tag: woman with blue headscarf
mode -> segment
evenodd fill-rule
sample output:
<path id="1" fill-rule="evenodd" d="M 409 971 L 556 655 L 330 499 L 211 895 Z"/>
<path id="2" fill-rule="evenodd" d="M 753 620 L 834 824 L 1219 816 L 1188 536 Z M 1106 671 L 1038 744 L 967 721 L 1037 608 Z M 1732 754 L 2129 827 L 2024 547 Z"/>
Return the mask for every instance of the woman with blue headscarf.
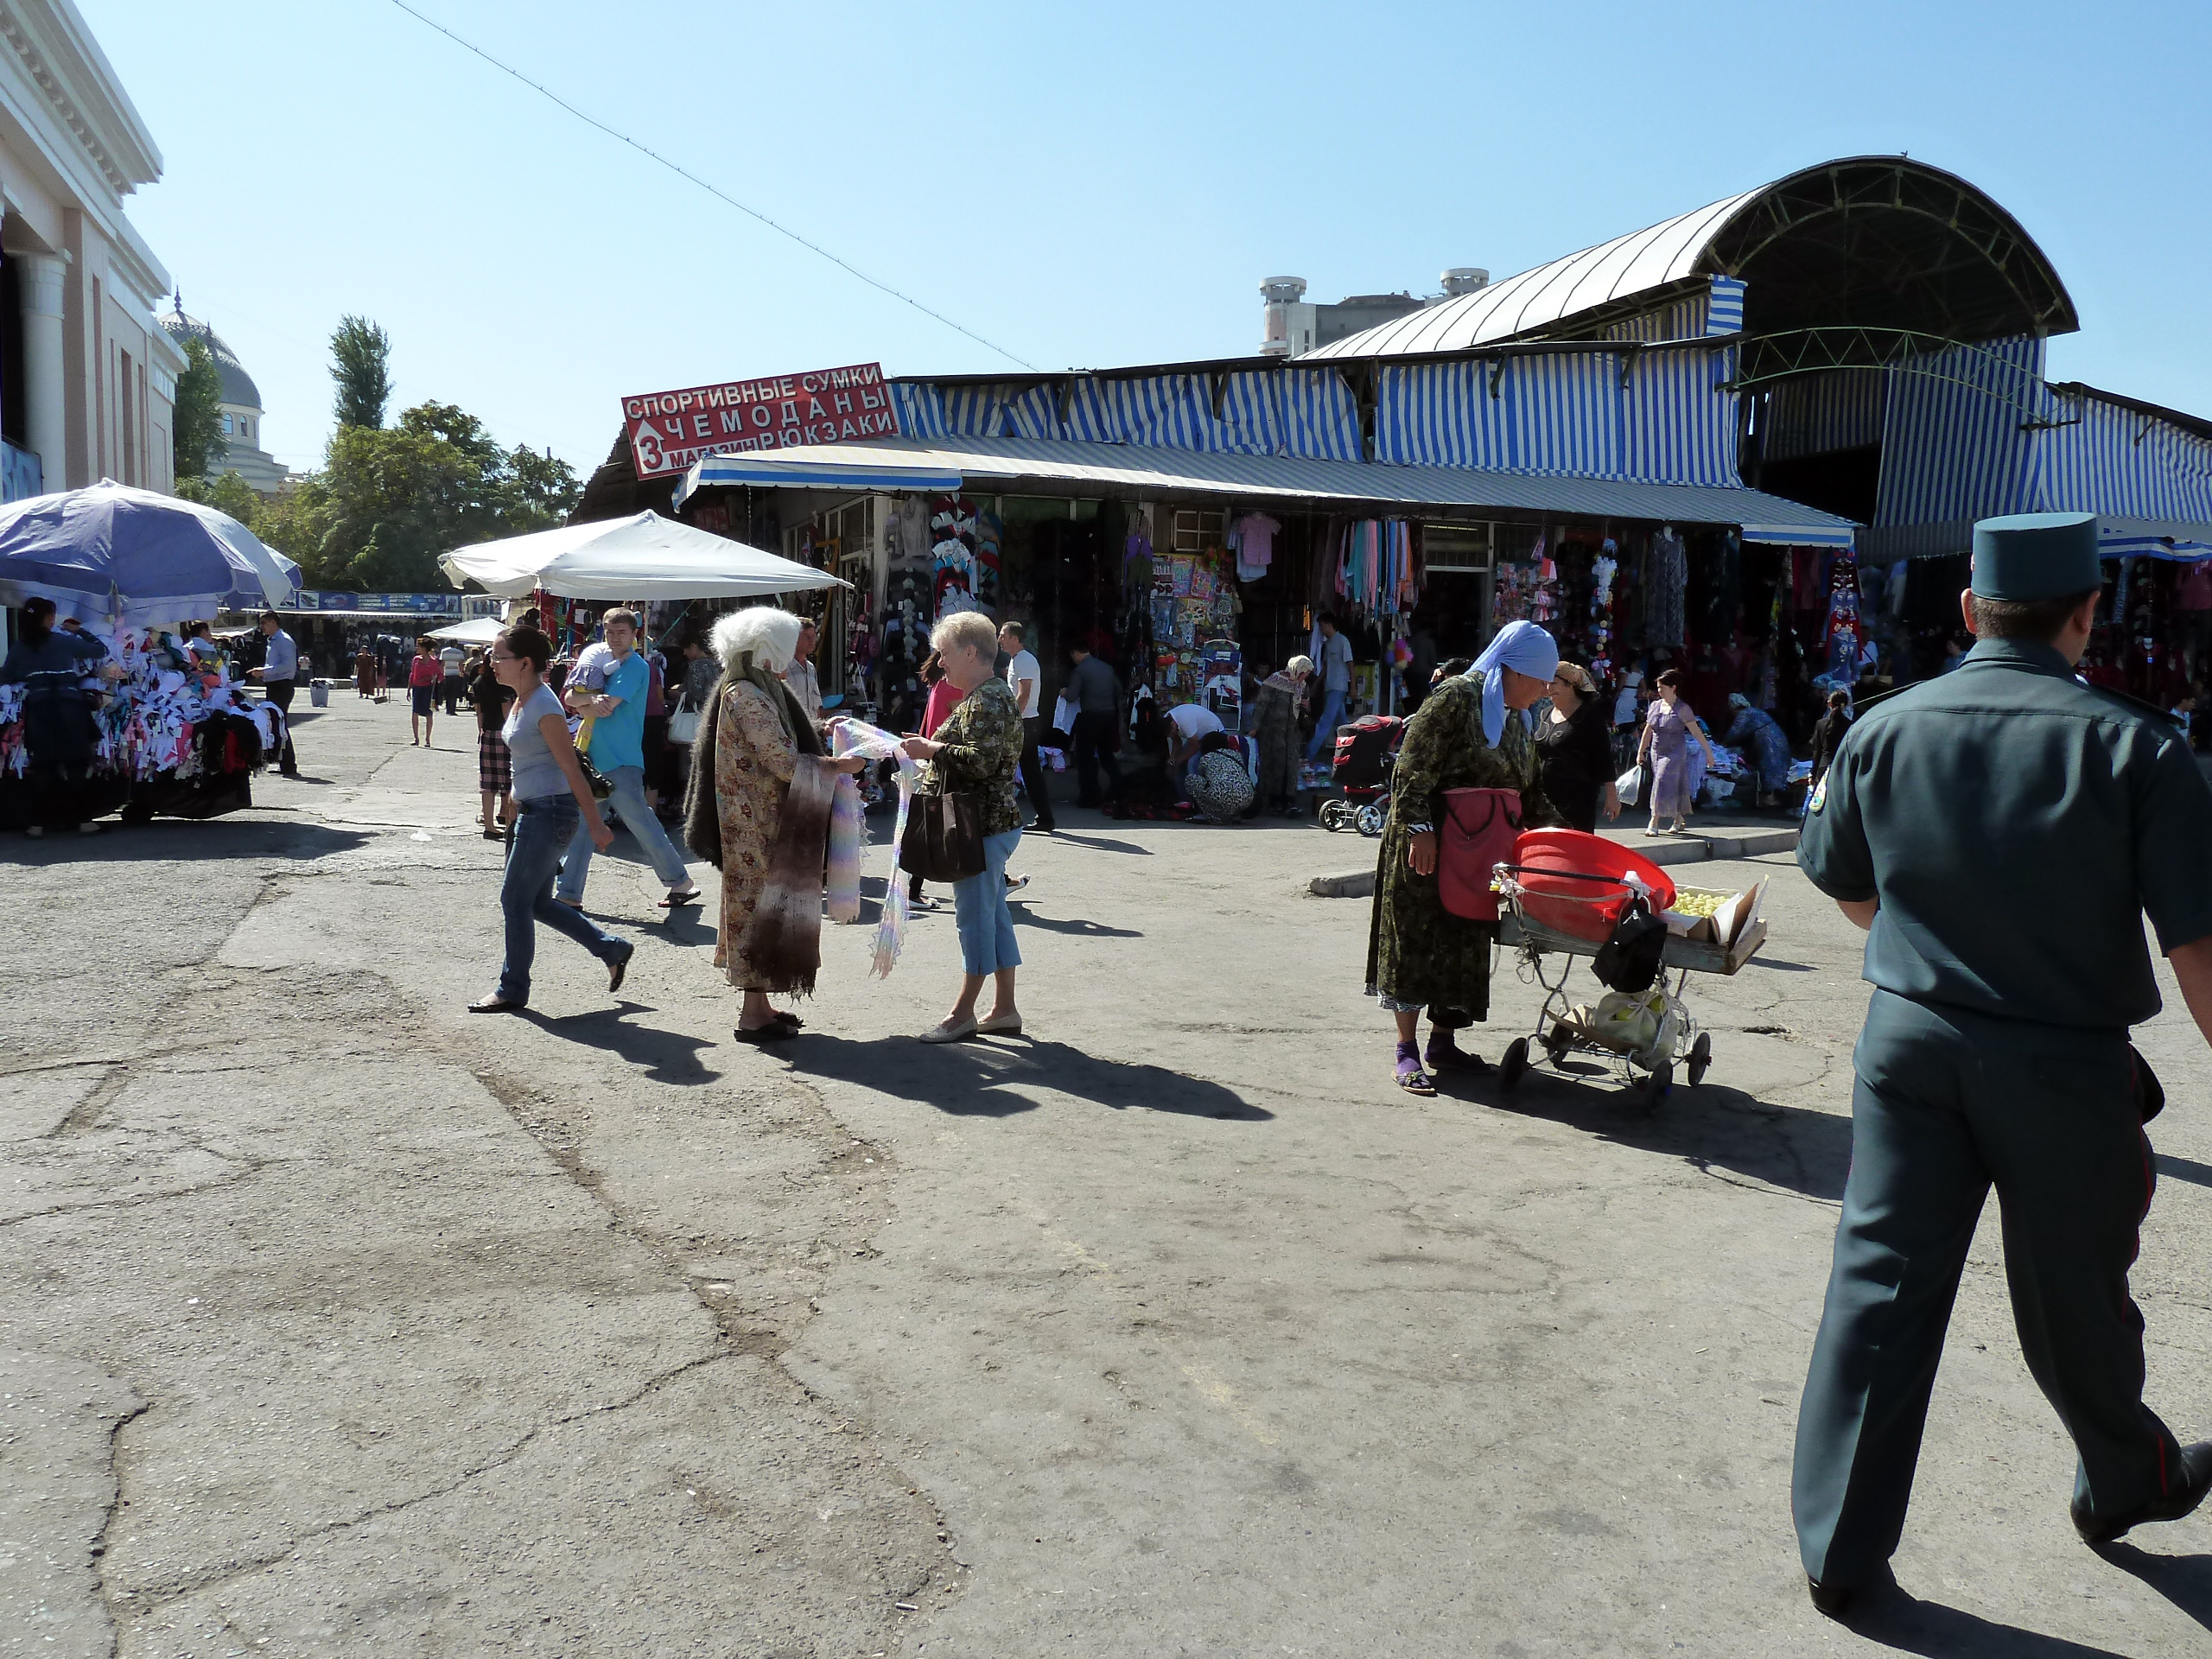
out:
<path id="1" fill-rule="evenodd" d="M 1522 793 L 1524 822 L 1532 826 L 1559 821 L 1541 788 L 1537 753 L 1523 711 L 1543 697 L 1559 662 L 1556 644 L 1535 624 L 1517 620 L 1500 631 L 1464 677 L 1446 679 L 1433 690 L 1405 726 L 1379 857 L 1367 966 L 1367 988 L 1397 1020 L 1395 1081 L 1410 1094 L 1435 1094 L 1432 1074 L 1441 1071 L 1487 1072 L 1489 1064 L 1456 1046 L 1456 1030 L 1486 1018 L 1495 925 L 1456 918 L 1442 907 L 1437 877 L 1437 834 L 1446 791 L 1469 787 L 1510 788 Z M 1418 1017 L 1426 1007 L 1433 1027 L 1425 1056 L 1418 1045 Z"/>
<path id="2" fill-rule="evenodd" d="M 1731 695 L 1732 723 L 1722 741 L 1745 752 L 1752 760 L 1758 778 L 1758 805 L 1775 805 L 1785 789 L 1793 757 L 1788 738 L 1771 715 L 1752 706 L 1747 697 L 1739 693 Z"/>

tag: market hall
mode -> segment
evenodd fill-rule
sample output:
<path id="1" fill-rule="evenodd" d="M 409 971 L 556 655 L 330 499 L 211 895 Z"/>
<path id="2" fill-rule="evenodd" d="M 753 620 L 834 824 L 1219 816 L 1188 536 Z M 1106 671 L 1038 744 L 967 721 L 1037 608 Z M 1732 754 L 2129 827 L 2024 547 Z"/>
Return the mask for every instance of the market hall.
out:
<path id="1" fill-rule="evenodd" d="M 700 458 L 668 493 L 678 516 L 835 571 L 855 584 L 823 629 L 823 687 L 889 715 L 917 664 L 930 621 L 969 606 L 1026 620 L 1051 684 L 1079 643 L 1168 702 L 1204 698 L 1230 714 L 1243 676 L 1313 651 L 1319 614 L 1335 613 L 1354 643 L 1353 712 L 1402 710 L 1417 645 L 1463 654 L 1508 620 L 1537 620 L 1603 679 L 1680 669 L 1690 702 L 1719 730 L 1732 693 L 1773 714 L 1802 746 L 1834 686 L 1877 692 L 1939 672 L 1955 639 L 1969 529 L 1976 517 L 2042 509 L 2095 512 L 2115 581 L 2088 674 L 2162 700 L 2199 673 L 2212 622 L 2212 424 L 2043 375 L 2046 340 L 2079 323 L 2051 264 L 2010 213 L 1966 181 L 1903 156 L 1837 160 L 1400 316 L 1311 352 L 1051 375 L 910 377 L 890 382 L 899 436 Z"/>

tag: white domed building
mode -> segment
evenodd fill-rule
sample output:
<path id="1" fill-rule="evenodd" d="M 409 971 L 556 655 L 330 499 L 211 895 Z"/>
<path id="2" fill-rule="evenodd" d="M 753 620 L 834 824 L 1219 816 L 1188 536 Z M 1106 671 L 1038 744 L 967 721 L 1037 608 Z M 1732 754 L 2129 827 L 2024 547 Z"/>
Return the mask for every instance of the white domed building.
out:
<path id="1" fill-rule="evenodd" d="M 173 302 L 173 311 L 157 321 L 181 349 L 188 337 L 196 336 L 207 343 L 220 378 L 220 434 L 227 447 L 220 459 L 210 459 L 210 476 L 218 478 L 226 471 L 236 471 L 248 486 L 259 493 L 274 494 L 284 486 L 286 469 L 260 446 L 264 413 L 257 388 L 234 353 L 207 322 L 189 317 L 181 311 L 181 296 Z"/>

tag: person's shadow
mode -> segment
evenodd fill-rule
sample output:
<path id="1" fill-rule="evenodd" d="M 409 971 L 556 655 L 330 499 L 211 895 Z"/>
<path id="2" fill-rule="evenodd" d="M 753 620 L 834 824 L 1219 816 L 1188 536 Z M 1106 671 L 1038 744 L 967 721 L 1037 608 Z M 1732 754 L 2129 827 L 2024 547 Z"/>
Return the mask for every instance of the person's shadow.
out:
<path id="1" fill-rule="evenodd" d="M 1891 1583 L 1863 1597 L 1863 1605 L 1855 1605 L 1845 1624 L 1853 1633 L 1885 1647 L 1930 1659 L 2126 1659 L 2115 1651 L 2005 1624 L 1938 1603 L 1919 1599 Z"/>
<path id="2" fill-rule="evenodd" d="M 2108 1563 L 2140 1580 L 2204 1628 L 2212 1632 L 2212 1555 L 2200 1554 L 2170 1556 L 2152 1554 L 2126 1541 L 2095 1547 L 2095 1552 Z"/>
<path id="3" fill-rule="evenodd" d="M 611 1052 L 629 1066 L 639 1069 L 646 1080 L 670 1084 L 695 1086 L 712 1082 L 722 1075 L 704 1066 L 700 1051 L 716 1046 L 709 1039 L 623 1023 L 631 1014 L 647 1012 L 645 1006 L 625 1000 L 613 1008 L 595 1010 L 588 1014 L 553 1018 L 525 1007 L 516 1015 L 551 1035 L 590 1048 Z"/>
<path id="4" fill-rule="evenodd" d="M 1500 1110 L 1551 1121 L 1626 1147 L 1678 1158 L 1703 1171 L 1728 1171 L 1818 1199 L 1840 1200 L 1849 1168 L 1852 1125 L 1847 1116 L 1765 1103 L 1741 1090 L 1713 1083 L 1690 1087 L 1678 1067 L 1669 1098 L 1649 1114 L 1639 1106 L 1637 1094 L 1618 1084 L 1611 1069 L 1586 1056 L 1572 1056 L 1564 1072 L 1547 1065 L 1522 1077 L 1510 1095 L 1498 1090 L 1495 1074 L 1470 1081 L 1438 1079 L 1446 1092 L 1482 1100 Z"/>
<path id="5" fill-rule="evenodd" d="M 1121 1111 L 1132 1107 L 1231 1122 L 1268 1122 L 1274 1116 L 1224 1086 L 1158 1067 L 1098 1058 L 1064 1044 L 1013 1037 L 927 1046 L 907 1035 L 861 1041 L 810 1032 L 778 1048 L 798 1074 L 850 1083 L 957 1116 L 1005 1116 L 1037 1108 L 1039 1091 L 1052 1090 Z"/>

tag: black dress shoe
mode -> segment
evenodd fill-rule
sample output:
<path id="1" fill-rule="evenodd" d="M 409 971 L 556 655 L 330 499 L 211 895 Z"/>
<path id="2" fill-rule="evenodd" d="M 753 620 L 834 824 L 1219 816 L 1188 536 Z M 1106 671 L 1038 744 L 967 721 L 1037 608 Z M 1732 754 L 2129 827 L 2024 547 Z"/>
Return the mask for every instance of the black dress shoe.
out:
<path id="1" fill-rule="evenodd" d="M 2097 1517 L 2077 1497 L 2071 1506 L 2072 1519 L 2084 1541 L 2094 1546 L 2115 1541 L 2137 1525 L 2172 1521 L 2188 1516 L 2198 1507 L 2212 1490 L 2212 1441 L 2202 1441 L 2182 1450 L 2180 1478 L 2171 1491 L 2124 1514 L 2109 1517 Z"/>
<path id="2" fill-rule="evenodd" d="M 1816 1611 L 1828 1618 L 1840 1620 L 1845 1617 L 1856 1593 L 1855 1586 L 1827 1586 L 1808 1576 L 1807 1581 L 1810 1599 Z"/>

